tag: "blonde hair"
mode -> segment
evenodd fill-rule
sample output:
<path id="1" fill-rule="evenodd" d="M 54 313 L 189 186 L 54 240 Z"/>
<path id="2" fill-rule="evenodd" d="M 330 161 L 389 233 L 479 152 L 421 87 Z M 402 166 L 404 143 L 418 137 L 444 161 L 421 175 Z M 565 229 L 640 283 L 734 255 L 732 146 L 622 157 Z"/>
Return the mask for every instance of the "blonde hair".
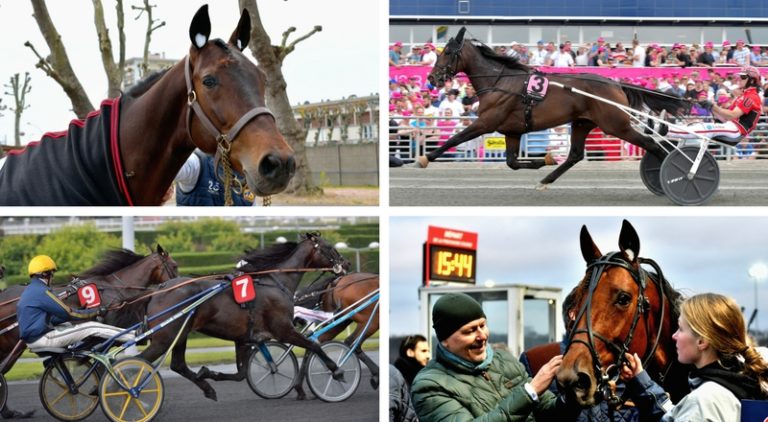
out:
<path id="1" fill-rule="evenodd" d="M 714 293 L 706 293 L 693 296 L 684 301 L 681 306 L 681 314 L 696 335 L 708 341 L 711 346 L 716 352 L 720 363 L 723 367 L 730 368 L 737 362 L 743 362 L 743 373 L 757 380 L 764 395 L 768 395 L 768 365 L 762 358 L 759 352 L 748 343 L 745 322 L 739 306 L 732 298 Z"/>

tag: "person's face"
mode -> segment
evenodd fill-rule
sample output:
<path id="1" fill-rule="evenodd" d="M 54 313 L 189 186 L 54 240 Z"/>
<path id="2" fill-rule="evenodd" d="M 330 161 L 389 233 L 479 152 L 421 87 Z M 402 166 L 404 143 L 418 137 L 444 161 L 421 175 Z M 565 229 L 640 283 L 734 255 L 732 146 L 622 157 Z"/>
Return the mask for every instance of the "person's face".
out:
<path id="1" fill-rule="evenodd" d="M 486 357 L 487 353 L 486 348 L 489 332 L 485 318 L 480 318 L 464 325 L 441 343 L 447 350 L 465 360 L 478 363 L 483 361 Z"/>
<path id="2" fill-rule="evenodd" d="M 693 364 L 700 360 L 702 354 L 701 345 L 701 339 L 693 332 L 685 319 L 681 316 L 678 321 L 679 325 L 678 329 L 672 336 L 676 343 L 676 347 L 678 355 L 679 362 L 685 364 Z"/>
<path id="3" fill-rule="evenodd" d="M 414 349 L 406 350 L 407 356 L 412 358 L 416 360 L 421 366 L 426 366 L 430 358 L 430 352 L 427 341 L 420 341 L 415 344 Z"/>
<path id="4" fill-rule="evenodd" d="M 452 114 L 452 109 L 448 108 L 447 107 L 444 111 L 444 116 L 447 117 L 452 117 L 453 113 Z M 455 98 L 455 96 L 452 97 Z"/>
<path id="5" fill-rule="evenodd" d="M 415 108 L 414 112 L 416 116 L 423 116 L 424 114 L 424 109 L 422 107 L 419 107 Z"/>

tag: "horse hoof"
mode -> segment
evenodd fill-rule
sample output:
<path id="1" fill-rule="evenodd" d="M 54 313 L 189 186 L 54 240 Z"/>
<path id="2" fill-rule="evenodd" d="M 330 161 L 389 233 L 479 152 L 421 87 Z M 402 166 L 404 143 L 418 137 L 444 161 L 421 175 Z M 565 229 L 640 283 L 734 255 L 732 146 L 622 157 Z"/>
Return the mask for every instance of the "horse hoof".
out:
<path id="1" fill-rule="evenodd" d="M 210 390 L 206 390 L 204 393 L 205 397 L 214 401 L 218 401 L 217 399 L 217 395 L 216 391 L 211 388 Z"/>
<path id="2" fill-rule="evenodd" d="M 427 168 L 429 163 L 429 162 L 426 156 L 419 156 L 415 162 L 416 167 L 419 168 Z"/>
<path id="3" fill-rule="evenodd" d="M 343 382 L 345 381 L 344 376 L 344 371 L 340 368 L 339 368 L 334 371 L 333 370 L 332 376 L 334 380 Z"/>
<path id="4" fill-rule="evenodd" d="M 544 165 L 548 165 L 546 166 L 552 165 L 556 165 L 557 163 L 551 153 L 547 152 L 544 158 Z"/>
<path id="5" fill-rule="evenodd" d="M 536 186 L 536 190 L 541 191 L 546 191 L 548 190 L 549 184 L 540 183 Z"/>
<path id="6" fill-rule="evenodd" d="M 301 393 L 297 395 L 297 399 L 298 401 L 302 401 L 307 399 L 306 394 L 302 392 L 303 393 Z"/>

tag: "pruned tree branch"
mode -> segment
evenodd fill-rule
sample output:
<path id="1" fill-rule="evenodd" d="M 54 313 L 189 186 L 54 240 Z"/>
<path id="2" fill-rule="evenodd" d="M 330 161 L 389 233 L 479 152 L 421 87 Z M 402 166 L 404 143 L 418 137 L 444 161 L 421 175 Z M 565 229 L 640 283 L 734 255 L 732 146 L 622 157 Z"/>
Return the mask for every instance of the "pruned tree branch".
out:
<path id="1" fill-rule="evenodd" d="M 15 146 L 21 146 L 20 134 L 21 136 L 20 127 L 21 117 L 24 111 L 30 107 L 26 102 L 26 95 L 30 92 L 32 88 L 30 84 L 31 80 L 29 73 L 25 72 L 23 84 L 21 83 L 19 73 L 14 74 L 10 79 L 10 83 L 3 85 L 11 91 L 6 91 L 5 94 L 14 98 L 14 107 L 9 109 L 14 112 L 15 121 L 14 132 Z"/>
<path id="2" fill-rule="evenodd" d="M 60 35 L 51 19 L 44 0 L 31 0 L 34 11 L 33 15 L 44 38 L 51 52 L 48 58 L 44 59 L 33 49 L 40 61 L 36 66 L 42 69 L 60 85 L 70 99 L 75 113 L 79 118 L 83 118 L 94 109 L 83 88 L 72 68 Z M 31 42 L 24 45 L 31 47 Z M 50 66 L 50 70 L 46 70 L 46 66 Z"/>
<path id="3" fill-rule="evenodd" d="M 162 27 L 165 26 L 166 22 L 157 20 L 152 18 L 152 9 L 157 5 L 150 5 L 149 0 L 143 0 L 143 6 L 130 6 L 134 10 L 138 10 L 139 12 L 135 19 L 136 20 L 140 19 L 143 13 L 146 12 L 147 16 L 147 28 L 145 34 L 145 41 L 143 53 L 143 61 L 141 66 L 143 75 L 147 73 L 149 62 L 149 47 L 151 40 L 152 33 Z"/>
<path id="4" fill-rule="evenodd" d="M 99 42 L 99 48 L 103 65 L 108 82 L 108 95 L 111 99 L 120 95 L 123 77 L 123 67 L 124 63 L 115 63 L 112 48 L 112 44 L 104 17 L 104 10 L 101 0 L 92 0 L 94 8 L 94 21 L 98 36 Z M 122 1 L 118 0 L 116 5 L 119 27 L 123 18 Z M 118 53 L 124 57 L 124 52 Z"/>

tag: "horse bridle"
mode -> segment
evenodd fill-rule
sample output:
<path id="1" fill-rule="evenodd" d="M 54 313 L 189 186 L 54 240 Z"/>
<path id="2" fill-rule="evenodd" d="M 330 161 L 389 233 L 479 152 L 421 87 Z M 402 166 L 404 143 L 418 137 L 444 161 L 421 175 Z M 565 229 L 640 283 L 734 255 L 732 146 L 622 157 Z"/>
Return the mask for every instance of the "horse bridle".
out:
<path id="1" fill-rule="evenodd" d="M 657 263 L 651 259 L 637 258 L 639 264 L 636 268 L 626 261 L 619 252 L 611 252 L 588 264 L 587 269 L 592 269 L 588 290 L 588 295 L 574 321 L 574 326 L 578 324 L 582 317 L 586 314 L 586 329 L 573 329 L 569 334 L 568 343 L 565 354 L 574 343 L 580 343 L 586 346 L 591 354 L 595 373 L 599 383 L 597 387 L 602 393 L 605 400 L 612 406 L 617 406 L 625 401 L 622 397 L 618 397 L 615 393 L 615 382 L 619 376 L 621 367 L 626 361 L 625 355 L 628 351 L 632 342 L 636 327 L 642 315 L 650 310 L 650 303 L 645 294 L 648 278 L 657 283 L 660 294 L 661 302 L 658 321 L 660 325 L 665 315 L 665 301 L 666 293 L 662 282 L 663 274 Z M 592 299 L 602 274 L 606 268 L 616 266 L 623 268 L 629 272 L 633 279 L 638 284 L 639 290 L 636 308 L 628 334 L 623 343 L 619 344 L 594 331 L 592 326 L 591 309 Z M 594 337 L 598 339 L 604 343 L 617 358 L 614 363 L 603 369 L 595 347 Z M 643 359 L 643 367 L 647 367 L 648 363 L 653 357 L 660 341 L 661 327 L 659 327 L 652 347 L 646 351 L 646 355 Z M 655 269 L 659 282 L 642 269 L 641 264 L 648 264 Z M 587 334 L 588 341 L 573 338 L 577 334 Z M 610 370 L 615 370 L 615 375 L 611 377 Z"/>
<path id="2" fill-rule="evenodd" d="M 309 255 L 308 262 L 314 254 L 319 252 L 321 255 L 333 264 L 332 266 L 334 274 L 338 275 L 345 272 L 343 268 L 342 261 L 343 257 L 333 248 L 336 254 L 332 256 L 327 256 L 324 252 L 320 245 L 319 241 L 320 235 L 319 233 L 306 233 L 306 239 L 313 242 L 313 252 Z"/>
<path id="3" fill-rule="evenodd" d="M 227 133 L 222 133 L 210 120 L 200 106 L 191 79 L 191 67 L 189 55 L 185 57 L 185 79 L 187 90 L 187 100 L 188 106 L 186 119 L 188 136 L 192 139 L 191 128 L 191 121 L 193 111 L 209 133 L 215 137 L 217 144 L 217 164 L 214 168 L 218 168 L 218 163 L 222 164 L 224 173 L 222 182 L 225 186 L 225 201 L 227 206 L 232 205 L 232 185 L 236 184 L 235 191 L 240 194 L 244 187 L 244 182 L 233 175 L 231 161 L 229 156 L 232 144 L 242 128 L 253 119 L 264 114 L 268 115 L 275 119 L 274 114 L 266 107 L 255 107 L 244 114 L 232 127 Z M 264 200 L 264 206 L 269 205 L 268 195 Z M 219 178 L 218 171 L 216 177 Z"/>
<path id="4" fill-rule="evenodd" d="M 460 44 L 455 48 L 451 45 L 456 43 L 455 39 L 451 37 L 442 54 L 448 56 L 448 62 L 444 65 L 439 65 L 435 62 L 434 68 L 439 72 L 438 76 L 444 81 L 454 76 L 458 65 L 459 53 L 463 47 L 465 40 L 463 37 Z"/>

